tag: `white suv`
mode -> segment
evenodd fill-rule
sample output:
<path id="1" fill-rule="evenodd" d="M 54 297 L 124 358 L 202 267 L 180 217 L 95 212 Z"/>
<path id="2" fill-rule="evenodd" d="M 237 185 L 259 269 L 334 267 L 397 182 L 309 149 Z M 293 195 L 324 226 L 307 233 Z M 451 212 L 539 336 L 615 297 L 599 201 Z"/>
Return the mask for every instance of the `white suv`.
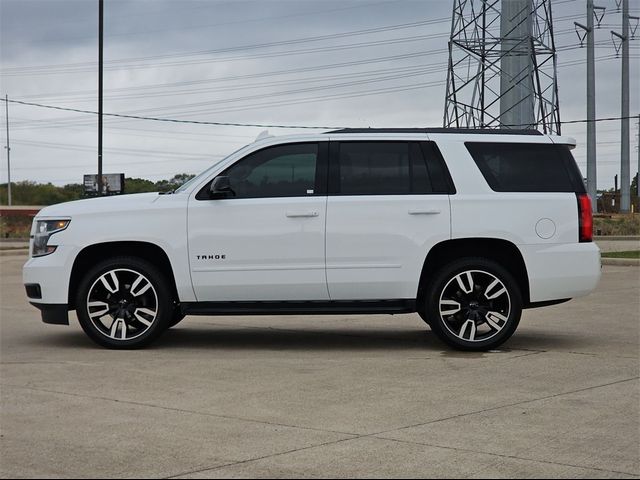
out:
<path id="1" fill-rule="evenodd" d="M 75 309 L 82 328 L 95 342 L 113 349 L 145 346 L 187 315 L 419 313 L 441 339 L 457 349 L 478 350 L 495 348 L 514 334 L 523 309 L 559 303 L 593 291 L 600 277 L 600 253 L 593 241 L 590 201 L 572 154 L 574 139 L 546 136 L 533 131 L 418 129 L 349 129 L 320 134 L 262 139 L 228 156 L 171 194 L 152 193 L 83 200 L 44 208 L 33 221 L 30 256 L 22 271 L 29 301 L 41 310 L 44 323 L 68 324 L 68 311 Z"/>

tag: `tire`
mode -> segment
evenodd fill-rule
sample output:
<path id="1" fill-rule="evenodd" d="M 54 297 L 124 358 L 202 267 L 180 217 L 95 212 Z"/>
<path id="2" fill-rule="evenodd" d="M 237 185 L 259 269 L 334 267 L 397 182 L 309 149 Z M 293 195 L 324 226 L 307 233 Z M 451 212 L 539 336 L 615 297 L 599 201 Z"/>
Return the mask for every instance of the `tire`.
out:
<path id="1" fill-rule="evenodd" d="M 185 315 L 181 313 L 179 309 L 176 309 L 173 313 L 167 328 L 169 329 L 172 328 L 181 322 L 185 317 Z"/>
<path id="2" fill-rule="evenodd" d="M 122 256 L 111 258 L 99 263 L 85 274 L 79 285 L 76 300 L 76 310 L 81 327 L 92 340 L 102 346 L 114 349 L 133 349 L 147 346 L 159 337 L 169 326 L 174 312 L 174 304 L 167 279 L 153 264 L 137 257 Z"/>
<path id="3" fill-rule="evenodd" d="M 432 329 L 441 340 L 455 349 L 471 351 L 482 351 L 496 348 L 501 345 L 513 335 L 519 323 L 522 311 L 522 297 L 518 284 L 510 272 L 492 260 L 476 257 L 470 257 L 457 260 L 445 266 L 436 273 L 426 289 L 424 311 Z"/>
<path id="4" fill-rule="evenodd" d="M 424 322 L 426 324 L 430 326 L 431 326 L 431 323 L 425 312 L 421 308 L 421 310 L 417 312 L 420 317 Z"/>

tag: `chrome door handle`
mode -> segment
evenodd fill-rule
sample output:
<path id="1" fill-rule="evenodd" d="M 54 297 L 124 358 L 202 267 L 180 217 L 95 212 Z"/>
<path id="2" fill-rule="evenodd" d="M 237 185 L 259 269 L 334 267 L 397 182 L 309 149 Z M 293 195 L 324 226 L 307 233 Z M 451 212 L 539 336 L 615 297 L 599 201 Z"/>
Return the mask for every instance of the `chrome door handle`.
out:
<path id="1" fill-rule="evenodd" d="M 407 212 L 411 215 L 429 215 L 440 214 L 442 210 L 436 209 L 411 209 Z"/>
<path id="2" fill-rule="evenodd" d="M 319 217 L 319 212 L 315 211 L 309 211 L 307 212 L 286 212 L 286 216 L 290 218 L 315 217 Z"/>

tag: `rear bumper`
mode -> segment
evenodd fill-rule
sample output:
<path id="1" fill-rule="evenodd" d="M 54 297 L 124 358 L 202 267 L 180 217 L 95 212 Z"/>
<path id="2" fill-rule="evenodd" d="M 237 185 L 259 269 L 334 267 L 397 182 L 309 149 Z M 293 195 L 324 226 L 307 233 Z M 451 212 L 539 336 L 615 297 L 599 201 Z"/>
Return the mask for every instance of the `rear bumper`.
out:
<path id="1" fill-rule="evenodd" d="M 600 250 L 595 243 L 576 243 L 574 244 L 536 245 L 521 245 L 520 247 L 526 266 L 529 278 L 530 294 L 531 303 L 573 298 L 588 295 L 597 287 L 601 274 Z"/>
<path id="2" fill-rule="evenodd" d="M 68 308 L 68 304 L 47 304 L 31 302 L 30 303 L 41 311 L 42 322 L 49 324 L 69 325 Z"/>

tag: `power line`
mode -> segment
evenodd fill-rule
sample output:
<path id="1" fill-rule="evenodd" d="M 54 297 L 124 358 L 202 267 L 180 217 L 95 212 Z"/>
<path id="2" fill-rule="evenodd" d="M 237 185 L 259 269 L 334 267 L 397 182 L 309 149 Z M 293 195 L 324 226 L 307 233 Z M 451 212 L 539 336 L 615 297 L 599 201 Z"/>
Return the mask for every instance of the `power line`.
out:
<path id="1" fill-rule="evenodd" d="M 279 128 L 302 129 L 327 129 L 331 130 L 349 128 L 343 126 L 339 127 L 287 125 L 274 125 L 226 122 L 218 122 L 178 119 L 173 118 L 151 117 L 112 113 L 102 113 L 107 116 L 165 122 L 208 125 L 221 126 L 255 127 L 262 128 Z M 67 111 L 86 114 L 96 114 L 99 112 L 57 106 L 47 105 L 17 100 L 8 100 L 0 98 L 1 101 L 42 108 Z M 623 117 L 603 117 L 594 119 L 593 122 L 600 122 L 620 120 L 627 118 L 636 118 L 637 115 Z M 589 123 L 588 119 L 579 119 L 575 120 L 562 121 L 561 124 L 566 124 Z M 507 125 L 510 127 L 520 127 L 523 125 Z"/>
<path id="2" fill-rule="evenodd" d="M 333 84 L 310 87 L 306 87 L 267 94 L 269 98 L 279 97 L 301 93 L 314 92 L 331 89 L 363 85 L 368 84 L 408 78 L 425 75 L 427 72 L 423 70 L 412 73 L 402 72 L 398 74 L 389 75 L 379 78 L 374 78 L 355 80 Z M 190 103 L 182 103 L 168 108 L 179 107 L 180 109 L 213 105 L 220 105 L 242 101 L 250 101 L 264 99 L 267 95 L 262 93 L 252 95 L 205 101 Z M 168 107 L 157 107 L 147 110 L 148 112 L 162 110 Z M 445 71 L 443 67 L 439 66 L 433 73 Z"/>
<path id="3" fill-rule="evenodd" d="M 105 147 L 105 151 L 122 154 L 147 157 L 151 155 L 158 157 L 174 158 L 179 157 L 193 157 L 199 159 L 204 157 L 211 158 L 222 158 L 222 155 L 213 155 L 193 154 L 173 151 L 129 148 L 111 147 Z M 38 146 L 50 148 L 56 148 L 71 149 L 81 151 L 94 152 L 96 147 L 89 145 L 40 141 L 18 140 L 13 140 L 13 143 L 29 146 Z"/>
<path id="4" fill-rule="evenodd" d="M 210 143 L 213 137 L 222 137 L 225 139 L 215 139 L 215 143 L 228 143 L 237 144 L 242 140 L 229 140 L 230 138 L 247 139 L 254 139 L 256 135 L 240 135 L 223 133 L 203 132 L 170 131 L 153 129 L 142 129 L 129 126 L 115 126 L 105 125 L 104 130 L 124 130 L 124 132 L 118 131 L 116 135 L 139 137 L 160 138 L 164 140 L 192 142 L 205 142 Z M 72 126 L 55 119 L 30 119 L 11 117 L 20 120 L 18 123 L 22 130 L 34 128 L 46 128 L 63 129 L 69 131 L 83 132 L 88 128 L 95 128 L 94 123 Z M 132 132 L 148 132 L 146 133 L 134 133 Z M 33 122 L 37 125 L 28 125 Z M 196 138 L 184 138 L 186 137 L 198 137 Z M 47 125 L 40 125 L 43 123 Z"/>
<path id="5" fill-rule="evenodd" d="M 431 83 L 417 84 L 397 87 L 360 91 L 354 94 L 344 93 L 312 97 L 291 101 L 268 102 L 259 104 L 254 103 L 250 106 L 221 109 L 214 110 L 208 109 L 193 111 L 184 111 L 180 114 L 195 113 L 224 113 L 248 110 L 259 108 L 277 106 L 284 106 L 312 102 L 320 100 L 351 98 L 367 95 L 381 94 L 408 90 L 406 89 L 427 88 L 442 85 L 444 82 L 429 82 Z M 154 108 L 124 112 L 124 114 L 130 114 L 140 116 L 140 114 L 168 110 L 167 115 L 175 115 L 175 111 L 171 111 L 171 107 Z M 579 59 L 563 64 L 558 68 L 564 68 L 584 63 L 585 59 Z M 244 97 L 237 97 L 233 99 L 234 103 L 249 100 L 251 97 Z M 85 122 L 76 120 L 69 118 L 69 125 L 83 124 Z M 615 58 L 614 54 L 608 56 L 598 57 L 598 60 L 607 60 Z M 326 89 L 325 85 L 312 88 L 309 91 Z M 437 66 L 427 68 L 434 68 L 433 74 L 436 70 L 442 71 L 443 67 Z M 288 92 L 276 92 L 269 95 L 284 95 Z M 185 107 L 181 104 L 176 107 Z M 231 99 L 224 99 L 227 102 Z"/>
<path id="6" fill-rule="evenodd" d="M 108 91 L 113 93 L 118 92 L 131 92 L 137 90 L 142 90 L 146 92 L 151 89 L 192 85 L 240 80 L 254 78 L 258 78 L 262 79 L 268 76 L 276 76 L 294 73 L 299 73 L 330 69 L 340 68 L 360 65 L 406 59 L 417 57 L 423 55 L 423 52 L 416 52 L 407 54 L 395 55 L 362 60 L 306 67 L 253 74 L 236 75 L 198 80 L 143 85 L 110 89 Z M 95 90 L 85 90 L 58 94 L 54 92 L 42 94 L 29 95 L 22 98 L 37 99 L 55 97 L 66 97 L 80 95 L 95 94 Z M 578 44 L 565 47 L 568 49 L 580 48 Z M 385 70 L 374 70 L 371 73 L 381 72 Z M 608 42 L 607 45 L 602 45 L 602 47 L 610 48 Z M 308 81 L 313 80 L 305 78 L 300 81 Z M 342 74 L 345 75 L 358 75 L 356 74 Z M 572 29 L 569 33 L 573 33 Z"/>
<path id="7" fill-rule="evenodd" d="M 326 100 L 352 98 L 370 95 L 377 95 L 403 91 L 413 90 L 421 88 L 428 88 L 438 86 L 443 84 L 443 82 L 429 82 L 431 83 L 416 84 L 378 89 L 359 91 L 356 93 L 346 93 L 308 97 L 292 101 L 283 100 L 275 102 L 265 102 L 258 104 L 254 103 L 249 106 L 244 106 L 222 109 L 213 109 L 188 110 L 179 112 L 179 116 L 197 113 L 205 113 L 209 114 L 234 112 L 250 110 L 254 110 L 259 108 L 276 107 L 301 104 Z M 167 111 L 166 115 L 176 116 L 176 111 L 170 107 L 165 107 L 159 108 L 155 108 L 123 112 L 122 116 L 125 114 L 140 117 L 150 112 L 156 111 Z M 83 125 L 88 122 L 71 118 L 63 120 L 56 120 L 60 126 L 65 120 L 67 125 Z M 565 63 L 558 68 L 568 67 L 584 63 L 584 59 Z M 615 59 L 613 54 L 608 56 L 598 57 L 598 60 L 604 60 Z M 233 101 L 245 101 L 247 97 L 237 97 Z M 277 95 L 286 94 L 283 92 L 276 92 Z M 119 121 L 128 121 L 127 117 Z M 319 90 L 323 87 L 317 87 Z M 178 105 L 179 108 L 184 105 Z"/>
<path id="8" fill-rule="evenodd" d="M 313 66 L 282 70 L 273 71 L 213 78 L 197 80 L 154 84 L 139 85 L 139 86 L 108 89 L 109 92 L 117 92 L 137 90 L 142 90 L 146 91 L 150 89 L 181 86 L 195 85 L 221 82 L 242 80 L 246 79 L 285 75 L 293 73 L 299 73 L 323 70 L 328 70 L 377 63 L 416 58 L 423 55 L 422 51 L 413 53 L 395 55 L 379 57 L 368 59 Z M 91 94 L 95 95 L 95 90 L 83 90 L 61 95 L 60 96 L 66 96 L 78 94 Z M 30 99 L 59 96 L 54 93 L 46 93 L 48 94 L 30 95 L 26 96 Z M 306 79 L 302 79 L 299 81 L 306 81 Z"/>
<path id="9" fill-rule="evenodd" d="M 443 19 L 432 20 L 390 25 L 346 32 L 294 39 L 263 43 L 251 44 L 232 47 L 160 55 L 126 58 L 107 61 L 104 65 L 116 65 L 124 63 L 137 62 L 170 58 L 208 55 L 264 48 L 270 48 L 274 46 L 291 45 L 363 35 L 426 26 L 435 23 L 442 23 Z M 13 67 L 7 67 L 3 69 L 6 75 L 18 72 L 28 73 L 32 71 L 36 71 L 48 69 L 56 69 L 82 67 L 95 68 L 96 62 L 78 62 L 70 63 Z M 441 38 L 447 37 L 447 32 L 417 36 L 407 38 L 425 39 L 418 37 Z"/>
<path id="10" fill-rule="evenodd" d="M 265 21 L 270 21 L 275 19 L 314 15 L 366 7 L 367 8 L 393 2 L 387 1 L 372 3 L 366 2 L 362 4 L 353 6 L 330 9 L 313 12 L 306 12 L 275 16 L 215 23 L 215 24 L 196 25 L 190 24 L 186 26 L 169 28 L 165 27 L 158 30 L 153 30 L 139 31 L 127 33 L 114 33 L 104 36 L 108 38 L 135 36 L 157 33 L 165 34 L 169 31 L 175 31 L 188 30 L 191 32 L 197 29 L 204 29 L 214 27 L 238 24 Z M 75 36 L 71 37 L 58 37 L 57 40 L 90 40 L 96 38 L 93 36 Z M 30 43 L 51 43 L 49 39 L 30 41 Z M 449 18 L 443 18 L 442 21 L 447 21 Z"/>
<path id="11" fill-rule="evenodd" d="M 247 106 L 235 106 L 228 108 L 221 108 L 213 109 L 209 108 L 194 110 L 173 110 L 174 107 L 183 107 L 183 105 L 178 105 L 167 107 L 158 107 L 126 113 L 145 114 L 152 112 L 164 111 L 168 108 L 171 113 L 166 113 L 175 116 L 198 114 L 216 114 L 255 110 L 259 108 L 264 108 L 288 106 L 320 101 L 329 100 L 353 98 L 414 90 L 434 87 L 444 85 L 444 81 L 433 81 L 431 82 L 405 85 L 366 90 L 361 90 L 354 93 L 345 92 L 304 98 L 293 100 L 270 101 L 259 103 L 253 103 Z M 580 63 L 584 63 L 584 60 L 576 60 L 578 61 L 566 63 L 563 67 L 570 66 Z M 235 97 L 234 102 L 246 101 L 246 97 Z M 616 58 L 612 55 L 598 58 L 601 60 Z M 269 96 L 279 95 L 276 93 Z"/>
<path id="12" fill-rule="evenodd" d="M 280 128 L 303 129 L 339 129 L 344 127 L 310 126 L 290 125 L 278 125 L 256 124 L 228 122 L 218 122 L 174 119 L 170 118 L 149 117 L 134 115 L 111 113 L 102 113 L 105 116 L 165 122 L 178 123 L 183 123 L 207 125 L 224 126 L 252 127 L 263 128 Z M 87 114 L 93 114 L 97 115 L 99 113 L 94 111 L 47 105 L 30 102 L 26 102 L 17 100 L 6 100 L 0 98 L 0 100 L 7 102 L 43 108 Z"/>
<path id="13" fill-rule="evenodd" d="M 326 80 L 356 79 L 362 77 L 367 77 L 366 80 L 359 80 L 367 83 L 378 81 L 383 81 L 391 77 L 382 75 L 394 74 L 394 76 L 412 76 L 418 74 L 438 73 L 444 69 L 441 65 L 427 67 L 421 66 L 412 66 L 373 70 L 363 72 L 349 73 L 278 80 L 269 82 L 236 83 L 228 86 L 191 88 L 183 89 L 161 89 L 149 92 L 135 92 L 109 95 L 105 95 L 104 99 L 115 100 L 125 100 L 143 98 L 168 97 L 175 97 L 179 95 L 190 95 L 206 93 L 217 93 L 244 90 L 250 90 L 254 91 L 270 87 L 316 83 Z M 79 97 L 71 93 L 67 95 L 46 95 L 38 96 L 40 101 L 44 99 L 59 99 L 67 97 L 76 97 L 70 100 L 75 102 L 94 101 L 95 97 L 95 90 L 91 95 Z M 310 89 L 315 88 L 322 89 L 326 88 L 324 85 L 315 87 L 306 87 Z M 22 97 L 31 100 L 37 99 L 30 96 Z"/>
<path id="14" fill-rule="evenodd" d="M 316 53 L 325 53 L 346 50 L 368 47 L 407 43 L 428 40 L 440 37 L 444 38 L 443 34 L 435 35 L 419 35 L 386 40 L 379 40 L 368 42 L 353 43 L 330 46 L 307 48 L 292 50 L 287 50 L 276 52 L 270 52 L 215 58 L 209 58 L 197 60 L 188 60 L 159 63 L 139 64 L 123 64 L 105 67 L 105 70 L 121 70 L 125 69 L 129 71 L 153 68 L 180 67 L 191 65 L 207 64 L 225 62 L 249 60 L 297 55 L 306 55 Z M 21 76 L 33 76 L 65 74 L 74 74 L 93 71 L 93 68 L 79 68 L 77 69 L 68 69 L 36 71 L 30 71 L 25 74 L 21 73 L 1 73 L 1 75 L 6 77 Z M 432 51 L 431 54 L 438 53 L 445 53 L 448 49 L 440 49 L 437 51 Z"/>

